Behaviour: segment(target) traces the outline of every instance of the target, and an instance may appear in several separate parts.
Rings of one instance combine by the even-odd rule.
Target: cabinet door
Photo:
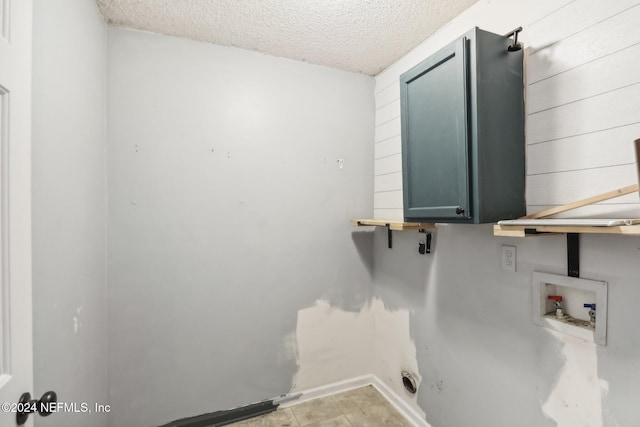
[[[404,214],[406,218],[433,218],[465,220],[471,217],[469,202],[469,174],[467,104],[468,90],[466,38],[462,38],[441,50],[401,76],[402,142],[403,162]]]

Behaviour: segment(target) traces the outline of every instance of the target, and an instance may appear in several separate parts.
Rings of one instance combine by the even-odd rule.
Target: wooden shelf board
[[[540,235],[538,234],[527,234],[524,230],[531,230],[537,233],[546,234],[581,233],[600,234],[617,234],[640,235],[640,225],[616,226],[554,226],[550,225],[528,226],[507,226],[495,224],[493,232],[494,236],[511,237],[530,237]]]
[[[388,226],[390,230],[396,231],[413,230],[431,228],[435,228],[435,224],[431,223],[419,223],[396,221],[391,220],[375,219],[352,219],[350,223],[354,226],[381,226],[386,227]]]

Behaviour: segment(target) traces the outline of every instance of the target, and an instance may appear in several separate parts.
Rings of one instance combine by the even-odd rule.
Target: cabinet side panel
[[[508,53],[507,46],[511,43],[507,38],[478,29],[476,41],[476,65],[477,105],[476,120],[477,154],[476,165],[477,189],[476,198],[483,201],[479,207],[479,222],[491,222],[503,219],[517,218],[525,214],[525,162],[524,117],[523,50]]]

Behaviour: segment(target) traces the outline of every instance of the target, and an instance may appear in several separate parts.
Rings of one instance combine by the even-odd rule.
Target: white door
[[[0,219],[0,405],[0,426],[16,426],[15,406],[23,392],[33,392],[31,272],[31,64],[32,0],[0,0]],[[28,426],[33,425],[33,416],[29,416]]]

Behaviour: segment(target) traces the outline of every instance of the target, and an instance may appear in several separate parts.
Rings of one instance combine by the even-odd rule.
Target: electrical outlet
[[[501,258],[501,266],[502,270],[506,271],[515,272],[516,270],[516,247],[514,246],[502,245]]]

